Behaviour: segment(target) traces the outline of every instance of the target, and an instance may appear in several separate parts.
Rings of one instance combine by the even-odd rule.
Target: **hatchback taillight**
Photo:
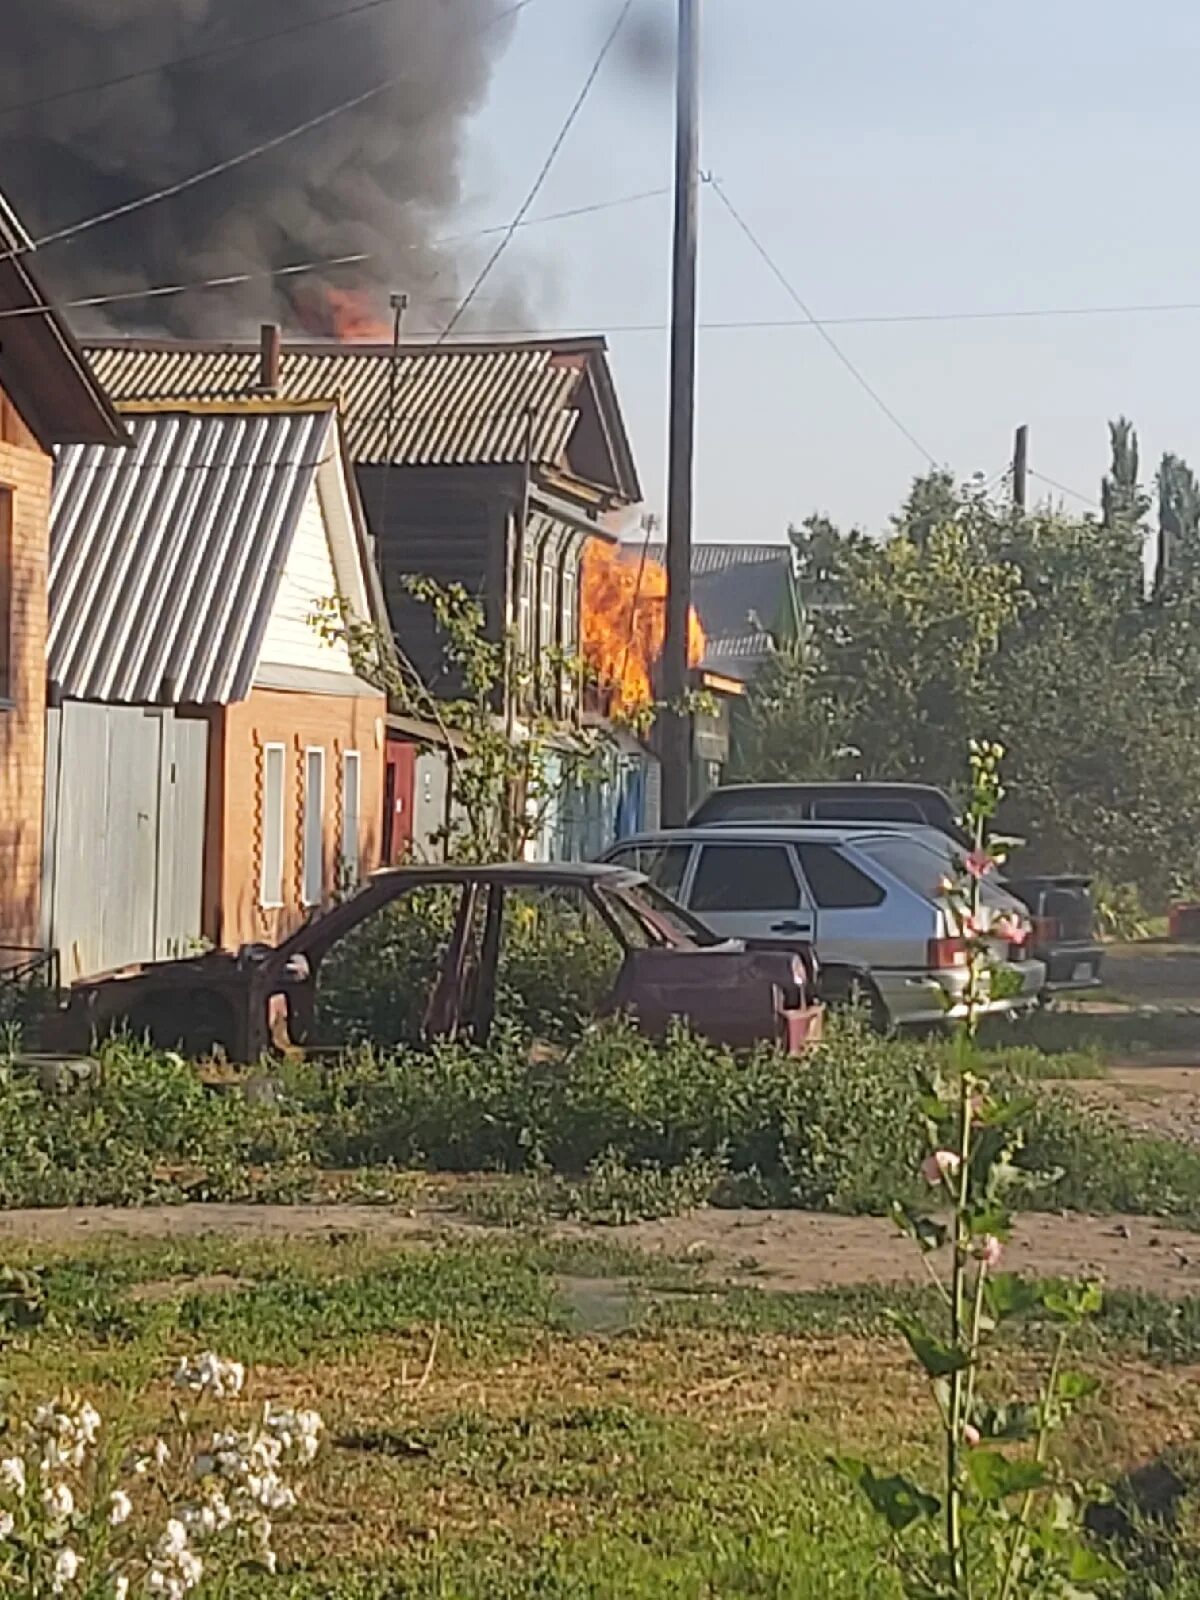
[[[967,968],[969,964],[969,951],[966,941],[959,936],[930,939],[928,947],[927,964],[930,971],[944,971]]]

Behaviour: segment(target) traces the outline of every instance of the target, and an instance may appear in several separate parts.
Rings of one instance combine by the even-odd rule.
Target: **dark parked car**
[[[233,1061],[252,1062],[265,1051],[320,1043],[320,983],[323,963],[343,946],[354,969],[354,936],[413,894],[422,913],[434,895],[440,915],[423,936],[418,991],[401,997],[414,1022],[411,1036],[427,1040],[462,1038],[485,1041],[503,1005],[506,948],[513,940],[513,923],[553,914],[552,935],[573,918],[610,943],[611,960],[601,975],[601,992],[588,997],[593,1013],[628,1012],[648,1034],[662,1035],[675,1017],[714,1041],[742,1047],[768,1040],[796,1053],[819,1036],[823,1012],[816,1000],[814,964],[802,953],[750,951],[735,943],[723,943],[654,888],[641,873],[602,865],[509,866],[404,868],[378,873],[358,895],[313,921],[278,947],[255,947],[130,968],[78,983],[46,1027],[48,1049],[87,1050],[94,1038],[124,1026],[166,1048],[179,1047],[193,1055],[219,1049]]]
[[[712,792],[693,815],[692,825],[783,822],[875,823],[934,827],[963,848],[971,848],[952,801],[943,791],[929,785],[865,781],[844,783],[806,783],[729,786]],[[1096,936],[1090,878],[1081,875],[1059,874],[1029,877],[1018,874],[1003,879],[1004,886],[1027,905],[1035,921],[1029,955],[1046,965],[1048,994],[1097,986],[1101,980],[1103,950]]]

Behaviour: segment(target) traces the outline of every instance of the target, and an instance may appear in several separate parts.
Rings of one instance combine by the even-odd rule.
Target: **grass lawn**
[[[887,1302],[877,1290],[797,1297],[710,1287],[697,1272],[601,1244],[552,1244],[515,1232],[486,1240],[391,1247],[346,1236],[324,1241],[236,1244],[216,1239],[148,1245],[122,1242],[62,1253],[9,1251],[11,1264],[43,1267],[49,1321],[3,1356],[14,1410],[69,1383],[88,1392],[107,1416],[128,1411],[136,1435],[152,1436],[170,1409],[173,1358],[208,1347],[251,1364],[245,1411],[268,1398],[317,1406],[330,1433],[297,1513],[282,1525],[280,1576],[247,1581],[235,1594],[340,1600],[595,1596],[898,1597],[900,1588],[877,1563],[878,1531],[825,1462],[834,1449],[919,1473],[932,1456],[931,1413],[907,1356],[883,1320]],[[1169,1450],[1186,1462],[1200,1421],[1200,1301],[1171,1307],[1143,1298],[1115,1297],[1091,1339],[1085,1362],[1104,1381],[1099,1399],[1071,1426],[1063,1448],[1078,1471],[1108,1477]],[[1017,1381],[1043,1356],[1036,1332],[1006,1348],[1000,1362]],[[1200,1594],[1184,1563],[1163,1592],[1178,1600]]]

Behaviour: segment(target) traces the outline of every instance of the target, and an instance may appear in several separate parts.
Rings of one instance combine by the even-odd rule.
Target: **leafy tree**
[[[1185,460],[1167,452],[1163,457],[1157,478],[1159,505],[1159,530],[1154,592],[1161,599],[1172,579],[1177,579],[1186,571],[1190,576],[1200,571],[1200,484]]]
[[[1137,487],[1137,438],[1128,422],[1113,427],[1114,467],[1102,520],[1040,508],[1026,515],[992,501],[975,485],[955,488],[950,502],[943,473],[918,481],[885,540],[843,537],[827,521],[808,525],[809,551],[819,547],[825,572],[837,571],[838,604],[813,611],[808,649],[776,660],[749,692],[747,718],[760,737],[746,744],[739,777],[807,779],[835,774],[926,781],[954,791],[957,750],[982,727],[994,731],[1010,751],[1002,828],[1030,841],[1015,863],[1022,870],[1089,870],[1116,884],[1136,883],[1150,904],[1200,882],[1200,566],[1180,557],[1166,592],[1156,600],[1145,595],[1142,520],[1146,500]],[[1168,501],[1180,516],[1181,552],[1191,549],[1193,477],[1175,468]]]
[[[1112,461],[1109,475],[1105,477],[1102,486],[1103,522],[1110,527],[1139,528],[1150,508],[1150,502],[1140,485],[1140,450],[1138,436],[1133,424],[1126,418],[1122,417],[1109,424]]]

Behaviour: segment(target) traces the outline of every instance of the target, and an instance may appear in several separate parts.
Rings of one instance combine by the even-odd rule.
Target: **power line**
[[[1094,510],[1102,509],[1095,499],[1068,486],[1029,466],[1029,475],[1068,496],[1088,506]]]
[[[234,287],[369,263],[380,259],[377,253],[357,253],[349,255],[308,261],[269,271],[229,274],[203,279],[71,299],[46,306],[33,305],[0,310],[0,321],[59,312],[88,309],[138,301],[172,297],[213,289]],[[671,192],[665,186],[525,219],[519,225],[526,229],[577,218],[662,197]],[[469,233],[431,241],[430,249],[444,248],[494,237],[507,232],[509,224],[498,224]],[[409,244],[408,249],[423,248],[418,244]],[[457,297],[450,297],[449,303],[457,303]]]
[[[352,19],[360,15],[395,4],[398,0],[360,0],[343,10],[310,18],[283,28],[265,33],[237,38],[224,44],[124,73],[115,77],[58,91],[47,95],[0,107],[0,118],[56,104],[87,94],[97,94],[170,71],[204,63],[232,53],[279,40],[329,24]],[[496,19],[497,23],[513,13],[509,10]]]
[[[550,150],[527,196],[489,258],[440,335],[439,342],[449,337],[461,321],[506,250],[540,193],[558,156],[584,107],[607,59],[633,7],[634,0],[626,0]]]
[[[75,237],[186,191],[210,179],[235,169],[375,99],[406,81],[407,74],[401,73],[265,141],[163,188],[35,239],[30,248],[37,250]],[[487,23],[487,28],[532,4],[534,0],[517,0],[509,10]],[[26,253],[29,247],[22,247],[0,254],[0,263]]]
[[[772,257],[766,247],[728,197],[718,179],[710,176],[709,184],[740,230],[777,280],[842,364],[873,402],[910,444],[935,470],[941,464],[900,418],[835,340],[826,327],[818,321],[800,294]]]

